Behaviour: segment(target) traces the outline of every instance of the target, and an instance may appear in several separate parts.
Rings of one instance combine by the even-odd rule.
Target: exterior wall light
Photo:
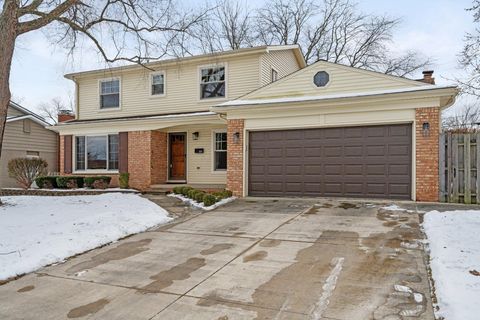
[[[429,122],[424,122],[422,126],[422,132],[424,137],[428,137],[430,134],[430,126]]]
[[[240,139],[240,132],[235,132],[233,135],[233,141],[235,144],[239,143]]]
[[[193,133],[192,134],[192,139],[194,140],[198,140],[199,136],[199,132],[195,132]]]

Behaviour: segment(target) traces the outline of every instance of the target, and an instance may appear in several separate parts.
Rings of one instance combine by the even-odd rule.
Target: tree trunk
[[[5,131],[7,112],[11,97],[11,93],[9,83],[12,59],[17,35],[17,8],[16,1],[12,1],[6,0],[3,9],[3,11],[0,16],[0,157],[1,159],[4,131]]]

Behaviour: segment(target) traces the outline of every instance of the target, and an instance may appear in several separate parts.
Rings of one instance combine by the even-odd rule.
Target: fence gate
[[[444,133],[440,135],[440,156],[439,160],[440,176],[440,201],[444,202],[472,204],[473,203],[480,203],[480,179],[476,178],[480,176],[480,147],[477,146],[480,141],[480,133]]]

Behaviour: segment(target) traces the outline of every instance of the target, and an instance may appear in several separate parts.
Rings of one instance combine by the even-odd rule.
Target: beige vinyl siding
[[[13,116],[22,116],[26,114],[12,107],[9,107],[7,110],[7,115],[8,117]]]
[[[7,123],[5,130],[4,139],[2,148],[12,150],[28,150],[46,152],[56,152],[57,148],[57,134],[54,132],[46,129],[42,126],[32,121],[27,119],[30,123],[31,131],[30,133],[23,133],[23,120],[20,120]]]
[[[19,121],[10,122],[6,125],[1,157],[0,162],[0,187],[19,187],[14,179],[10,178],[8,174],[8,162],[14,158],[27,156],[27,151],[39,152],[41,158],[46,160],[49,165],[48,172],[54,172],[58,171],[57,166],[57,149],[58,141],[57,134],[44,128],[40,125],[30,120],[17,120]],[[30,121],[31,131],[29,134],[23,132],[23,121]]]
[[[261,56],[261,85],[263,86],[271,83],[271,71],[273,67],[278,73],[278,79],[282,78],[300,69],[294,53],[292,50],[282,50],[278,51],[271,51]]]
[[[375,90],[395,89],[402,88],[411,87],[419,85],[426,85],[419,82],[408,80],[386,75],[333,64],[324,62],[319,62],[278,81],[271,85],[251,93],[247,95],[244,99],[251,99],[294,96],[323,95],[341,93],[363,92]],[[320,71],[325,71],[329,74],[330,82],[324,87],[316,87],[313,82],[314,75]]]
[[[99,110],[99,81],[103,76],[92,76],[78,79],[79,87],[79,120],[87,119],[117,117],[140,115],[163,114],[202,111],[207,111],[209,107],[222,101],[236,98],[258,88],[260,67],[260,54],[254,55],[244,56],[226,59],[213,59],[208,62],[196,63],[184,63],[157,68],[156,71],[164,71],[166,84],[165,95],[160,97],[151,97],[150,92],[150,71],[146,69],[136,70],[120,73],[104,72],[104,78],[119,77],[121,81],[121,108],[116,110]],[[227,92],[227,99],[200,99],[200,67],[208,65],[226,65]]]
[[[216,130],[222,130],[226,131],[226,125],[202,125],[200,126],[181,126],[169,128],[167,132],[187,132],[187,183],[194,184],[226,184],[226,171],[213,171],[213,132]],[[204,154],[195,154],[195,148],[204,148]],[[193,140],[192,136],[193,132],[199,132],[199,136],[198,140]]]

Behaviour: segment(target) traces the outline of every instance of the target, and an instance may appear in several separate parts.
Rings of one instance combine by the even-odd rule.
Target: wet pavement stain
[[[333,204],[329,203],[324,203],[320,205],[318,205],[318,208],[332,208],[333,206]]]
[[[110,301],[106,299],[101,299],[96,301],[73,309],[71,309],[67,315],[68,318],[79,318],[96,313],[105,307]]]
[[[193,272],[201,268],[206,265],[205,258],[190,258],[185,262],[175,266],[167,270],[161,272],[149,278],[154,281],[138,290],[143,293],[154,292],[159,292],[164,289],[172,285],[174,281],[183,280],[188,279]]]
[[[220,244],[216,244],[211,247],[211,248],[203,250],[199,253],[202,255],[210,255],[226,250],[230,249],[235,246],[234,245],[230,243],[224,243]]]
[[[87,269],[91,269],[114,260],[122,260],[143,252],[150,249],[146,246],[151,243],[152,239],[143,239],[136,241],[123,243],[114,248],[111,249],[92,257],[90,260],[79,263],[74,265],[66,270],[66,273],[70,274],[74,274]]]
[[[305,212],[303,213],[306,215],[310,215],[317,214],[318,212],[318,208],[316,207],[312,207]]]
[[[32,285],[28,285],[30,286],[26,286],[17,290],[17,292],[21,293],[31,291],[36,287]]]
[[[268,239],[260,242],[259,245],[261,247],[276,247],[281,244],[281,240],[272,239]]]
[[[345,202],[340,203],[337,207],[338,208],[342,208],[346,210],[349,209],[358,209],[361,207],[356,204]]]
[[[244,257],[243,260],[244,264],[246,262],[262,260],[268,256],[268,254],[267,252],[262,250],[263,251],[258,251]]]

